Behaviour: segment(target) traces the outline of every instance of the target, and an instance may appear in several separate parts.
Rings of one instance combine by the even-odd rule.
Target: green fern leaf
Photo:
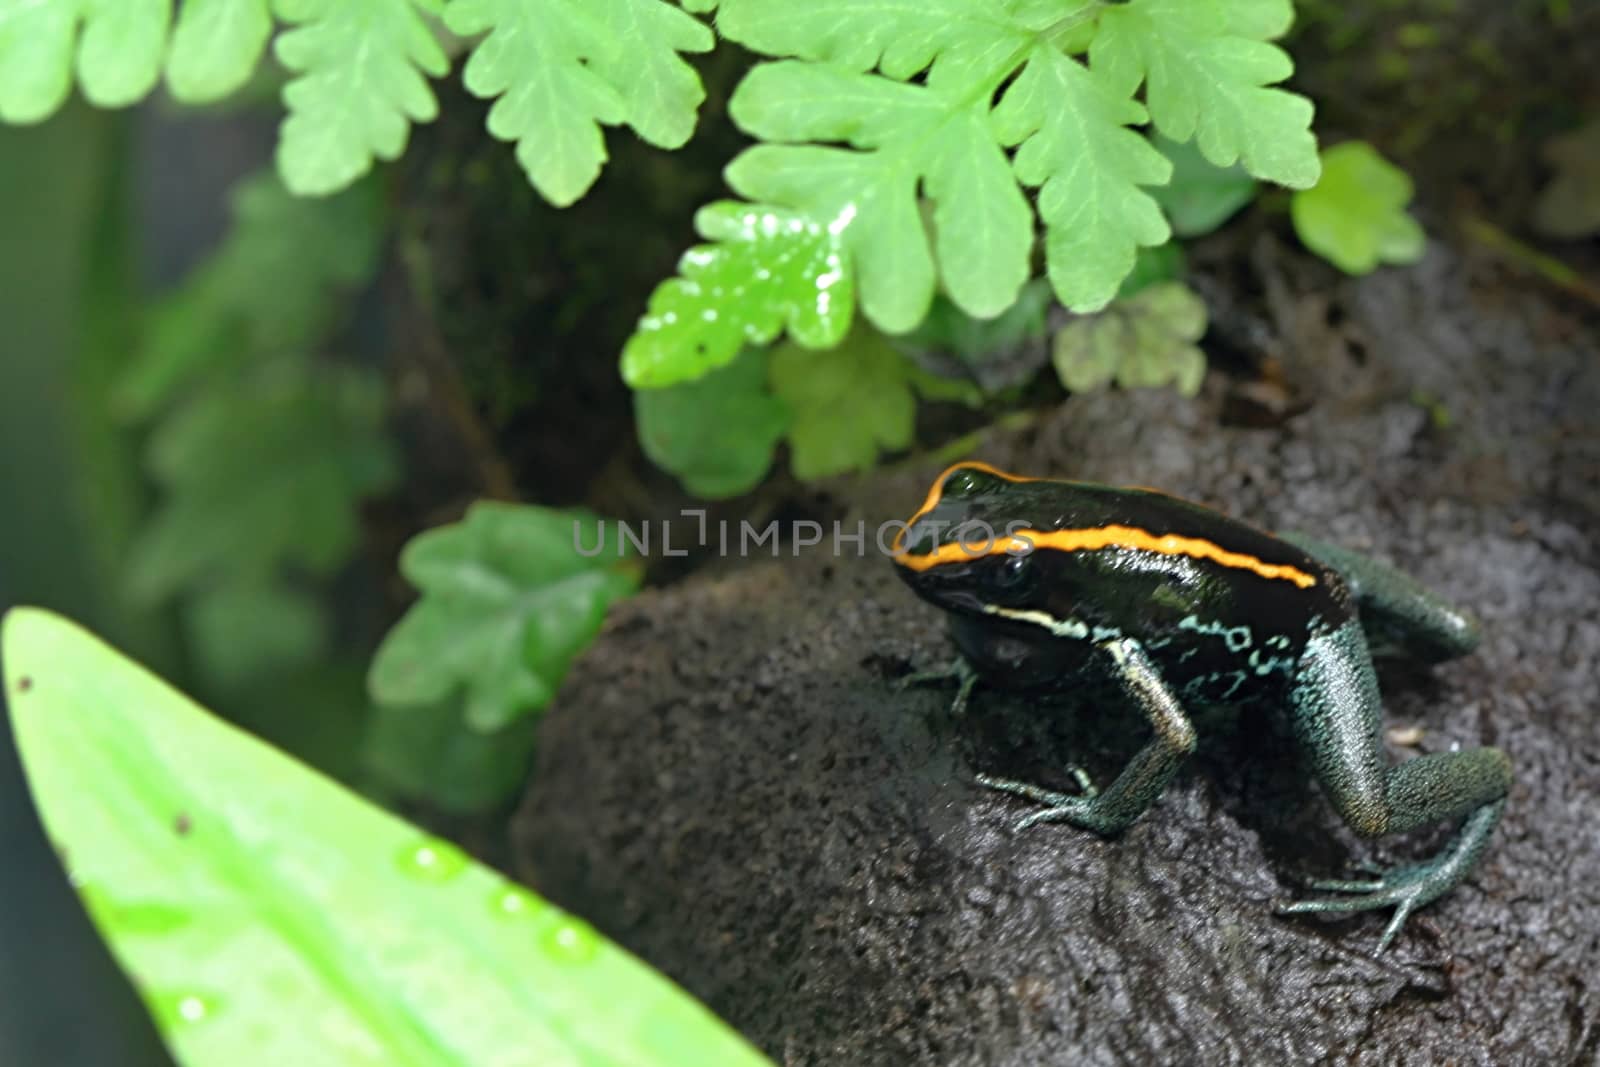
[[[1319,172],[1316,143],[1309,129],[1314,108],[1308,99],[1271,86],[1291,75],[1294,66],[1285,52],[1268,42],[1288,30],[1293,18],[1292,0],[1133,0],[1104,8],[1089,54],[1095,72],[1105,74],[1114,92],[1128,96],[1144,81],[1151,116],[1160,131],[1178,142],[1194,137],[1207,160],[1222,168],[1241,160],[1251,175],[1295,188],[1315,185]]]
[[[57,111],[71,90],[74,62],[84,95],[91,103],[104,107],[122,107],[143,99],[158,80],[166,47],[172,0],[0,0],[0,120],[17,124],[41,121]]]
[[[1068,322],[1054,337],[1052,356],[1060,381],[1069,390],[1080,393],[1102,388],[1114,381],[1123,388],[1156,388],[1171,384],[1184,396],[1195,396],[1203,380],[1207,361],[1197,343],[1206,330],[1207,316],[1204,301],[1183,283],[1168,281],[1148,286],[1132,296],[1120,299],[1099,314],[1077,317]]]
[[[725,178],[739,195],[825,229],[843,250],[843,279],[859,289],[864,316],[885,333],[906,333],[923,321],[938,291],[971,318],[992,319],[1014,305],[1029,276],[1036,217],[1020,186],[1040,186],[1038,214],[1046,229],[1050,281],[1064,304],[1080,312],[1104,307],[1132,267],[1138,247],[1165,243],[1170,233],[1158,205],[1142,187],[1163,185],[1172,167],[1131,127],[1148,121],[1145,109],[1131,98],[1138,84],[1121,85],[1062,52],[1067,43],[1080,45],[1102,5],[1086,0],[828,0],[798,6],[783,0],[689,0],[691,11],[716,11],[719,31],[744,46],[787,58],[754,67],[730,101],[730,114],[743,130],[763,140],[730,163]],[[625,377],[633,384],[660,384],[639,374],[641,340],[670,380],[682,380],[731,360],[740,344],[731,339],[705,360],[671,345],[697,339],[686,330],[662,331],[658,301],[691,280],[663,285],[624,356]],[[760,306],[767,289],[744,292],[737,320],[781,323],[784,311]],[[747,247],[748,266],[771,273],[778,248]],[[691,308],[716,318],[724,308],[698,288]]]
[[[693,0],[683,5],[693,11],[718,10],[717,26],[722,35],[752,50],[771,56],[792,56],[862,72],[878,67],[888,78],[904,81],[919,73],[950,49],[977,50],[1008,48],[1013,52],[1026,47],[1032,34],[1092,6],[1089,0],[1008,0],[998,3],[975,3],[970,0],[818,0],[804,4],[777,0]]]
[[[412,122],[432,121],[438,106],[425,75],[439,77],[448,71],[448,59],[421,12],[437,13],[440,0],[274,0],[278,17],[298,27],[279,36],[275,52],[284,66],[298,75],[283,91],[289,114],[281,130],[277,164],[287,186],[298,195],[326,195],[350,184],[371,168],[374,159],[393,160],[403,152]]]
[[[632,388],[657,388],[695,379],[734,360],[744,345],[767,345],[785,328],[797,342],[811,348],[826,348],[838,343],[849,329],[854,304],[853,283],[844,270],[843,254],[837,231],[796,214],[722,201],[703,208],[696,216],[697,230],[713,244],[693,248],[681,260],[679,276],[657,287],[648,310],[622,353],[622,374]]]
[[[272,24],[268,0],[184,0],[172,37],[166,72],[167,85],[175,99],[185,103],[204,103],[221,99],[244,84],[252,74],[270,37]]]
[[[762,145],[745,152],[728,167],[727,181],[746,198],[799,210],[813,218],[837,220],[859,272],[863,312],[884,330],[898,334],[914,328],[926,314],[936,286],[936,269],[918,203],[919,187],[933,200],[938,259],[946,290],[957,306],[978,317],[991,317],[1010,307],[1028,276],[1033,220],[1004,153],[988,128],[989,97],[1007,72],[1008,65],[947,63],[935,67],[924,87],[816,63],[785,61],[758,66],[742,83],[730,103],[730,113],[743,129],[767,140],[790,142],[846,142],[865,152],[799,143]]]
[[[811,352],[792,344],[783,344],[771,352],[768,377],[774,393],[793,413],[789,431],[792,471],[801,480],[812,480],[856,470],[870,469],[877,461],[880,450],[899,450],[912,444],[915,418],[915,397],[911,388],[913,366],[876,331],[858,327],[838,348],[823,352]]]
[[[477,96],[497,100],[488,117],[488,129],[496,138],[517,142],[517,158],[541,195],[560,207],[580,199],[596,179],[606,158],[601,125],[628,124],[648,143],[676,149],[689,139],[704,91],[697,74],[679,55],[683,53],[710,50],[715,40],[708,27],[661,0],[450,0],[444,16],[449,29],[460,35],[488,34],[475,50],[464,71],[465,86]]]
[[[1170,238],[1170,229],[1156,201],[1139,186],[1164,184],[1171,176],[1171,164],[1145,139],[1126,127],[1145,120],[1143,107],[1117,94],[1096,73],[1047,45],[1040,45],[996,108],[995,129],[1006,143],[1017,144],[1016,172],[1023,181],[1040,187],[1038,210],[1047,227],[1046,253],[1050,279],[1061,301],[1075,312],[1091,312],[1112,301],[1123,278],[1132,270],[1138,246],[1158,246]]]

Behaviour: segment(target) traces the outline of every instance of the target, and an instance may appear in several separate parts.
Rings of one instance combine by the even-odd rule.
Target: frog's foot
[[[959,717],[964,713],[969,703],[971,694],[979,679],[978,673],[965,658],[958,657],[944,667],[936,670],[914,673],[899,679],[896,688],[902,691],[919,685],[942,684],[953,680],[958,683],[957,693],[950,708],[952,715]]]
[[[1281,914],[1322,913],[1345,913],[1394,907],[1394,913],[1378,943],[1375,954],[1382,954],[1413,912],[1448,892],[1459,880],[1447,864],[1429,863],[1397,868],[1379,878],[1368,880],[1319,880],[1306,883],[1314,889],[1348,895],[1305,900],[1280,905],[1276,910]]]
[[[1371,880],[1324,880],[1308,883],[1312,888],[1347,895],[1300,901],[1278,906],[1279,914],[1316,913],[1346,913],[1392,907],[1396,909],[1377,946],[1376,954],[1384,951],[1412,913],[1447,893],[1461,882],[1475,865],[1506,803],[1502,799],[1485,806],[1469,815],[1458,834],[1444,850],[1427,862],[1394,868]]]
[[[1020,832],[1042,822],[1065,821],[1090,828],[1096,828],[1092,803],[1099,792],[1084,769],[1074,765],[1066,768],[1082,789],[1080,794],[1070,794],[1046,789],[1032,783],[980,774],[976,776],[976,781],[987,788],[1023,797],[1037,802],[1045,807],[1018,820],[1013,830]]]

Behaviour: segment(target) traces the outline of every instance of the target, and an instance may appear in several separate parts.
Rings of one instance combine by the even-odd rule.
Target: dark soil
[[[544,722],[537,770],[514,829],[520,870],[533,884],[673,976],[785,1064],[1081,1064],[1126,1063],[1591,1064],[1600,1056],[1600,570],[1600,323],[1591,309],[1471,251],[1437,241],[1422,265],[1347,282],[1262,232],[1215,251],[1234,273],[1209,276],[1219,338],[1242,337],[1311,408],[1286,419],[1245,404],[1218,374],[1192,403],[1163,392],[1076,397],[1023,433],[991,435],[978,456],[1029,473],[1159,486],[1271,527],[1308,531],[1395,562],[1484,619],[1486,640],[1474,656],[1430,670],[1399,661],[1381,665],[1391,725],[1421,727],[1422,739],[1393,757],[1488,743],[1510,752],[1518,775],[1505,819],[1482,865],[1465,885],[1415,918],[1385,957],[1371,956],[1385,915],[1331,921],[1274,917],[1272,902],[1295,895],[1294,877],[1339,875],[1359,860],[1398,861],[1437,846],[1448,828],[1364,846],[1340,826],[1272,715],[1206,721],[1201,752],[1161,802],[1122,838],[1107,841],[1061,824],[1011,833],[1021,803],[974,786],[978,771],[1055,781],[1072,758],[1106,781],[1139,738],[1124,714],[1032,705],[983,689],[965,722],[946,716],[949,691],[896,691],[896,678],[950,657],[940,617],[902,587],[885,558],[814,550],[795,558],[720,565],[620,607]],[[870,525],[910,513],[936,471],[927,465],[838,493]]]

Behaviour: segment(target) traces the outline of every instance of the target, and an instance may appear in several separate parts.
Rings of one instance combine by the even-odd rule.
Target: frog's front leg
[[[959,655],[944,667],[936,670],[913,673],[900,679],[897,686],[901,690],[921,685],[940,684],[953,680],[957,682],[957,692],[950,709],[950,715],[959,718],[964,714],[969,704],[971,695],[979,680],[979,674],[965,658]]]
[[[1354,895],[1304,901],[1281,907],[1284,912],[1346,912],[1394,906],[1395,912],[1377,947],[1382,952],[1412,912],[1456,887],[1477,863],[1502,812],[1512,777],[1508,757],[1494,748],[1432,754],[1387,767],[1380,739],[1381,707],[1376,678],[1360,625],[1350,621],[1334,632],[1311,639],[1298,667],[1290,702],[1296,736],[1310,758],[1321,783],[1343,819],[1364,838],[1400,833],[1435,822],[1466,816],[1458,835],[1436,856],[1422,863],[1394,868],[1373,881],[1322,883],[1321,887]]]
[[[1097,793],[1080,777],[1086,791],[1081,796],[1053,792],[1025,782],[980,775],[976,779],[982,785],[1035,800],[1047,806],[1019,820],[1018,831],[1041,822],[1064,821],[1104,834],[1118,833],[1137,819],[1159,796],[1197,744],[1193,726],[1139,642],[1125,637],[1095,646],[1108,656],[1114,676],[1125,694],[1142,711],[1154,729],[1154,738],[1133,758],[1107,790]]]

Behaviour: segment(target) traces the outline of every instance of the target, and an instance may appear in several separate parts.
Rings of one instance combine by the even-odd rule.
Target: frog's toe
[[[1395,911],[1376,948],[1378,954],[1385,950],[1413,912],[1439,896],[1448,886],[1441,887],[1438,873],[1425,866],[1399,869],[1373,881],[1325,880],[1309,883],[1312,888],[1348,894],[1344,896],[1318,898],[1281,904],[1276,909],[1280,914],[1347,913],[1393,907]]]
[[[1337,892],[1358,894],[1378,891],[1384,888],[1385,884],[1382,880],[1311,879],[1301,882],[1305,887],[1312,890],[1324,892]]]
[[[1085,792],[1077,795],[1046,789],[1033,783],[978,774],[975,781],[987,788],[1023,797],[1043,805],[1040,809],[1020,818],[1014,826],[1014,831],[1019,832],[1044,822],[1066,821],[1079,825],[1088,825],[1091,821],[1091,805],[1097,791],[1082,768],[1072,767],[1070,770]]]
[[[1017,820],[1014,829],[1018,834],[1040,823],[1063,821],[1084,826],[1092,826],[1090,802],[1090,798],[1078,797],[1066,797],[1064,803],[1038,810]]]
[[[985,774],[979,774],[974,777],[977,783],[987,788],[1023,797],[1047,806],[1054,807],[1076,799],[1073,795],[1050,790],[1025,781],[995,777]]]

